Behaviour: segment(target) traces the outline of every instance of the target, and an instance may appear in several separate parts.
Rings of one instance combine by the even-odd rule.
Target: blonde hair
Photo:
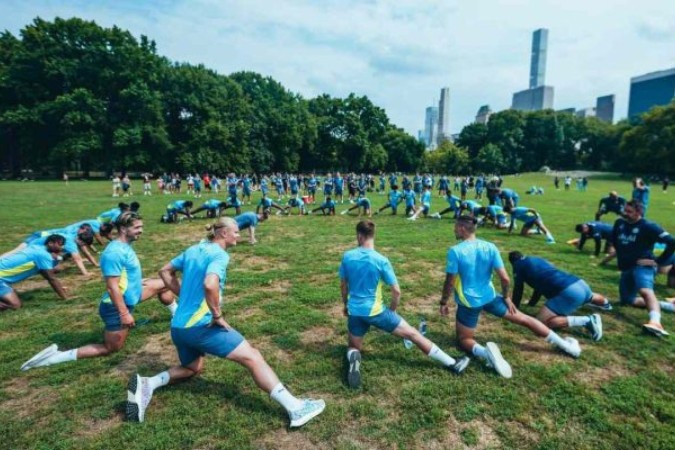
[[[216,230],[222,228],[232,228],[237,226],[237,222],[233,219],[229,217],[220,217],[215,223],[207,225],[205,228],[207,230],[207,234],[206,239],[212,241],[216,236]]]

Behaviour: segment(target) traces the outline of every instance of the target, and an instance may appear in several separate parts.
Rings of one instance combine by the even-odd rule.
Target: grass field
[[[417,350],[406,350],[399,339],[374,331],[366,337],[363,358],[363,389],[351,392],[345,385],[346,320],[342,316],[337,269],[342,253],[355,245],[355,217],[273,217],[257,228],[258,246],[243,243],[232,250],[223,310],[227,320],[260,350],[293,393],[327,400],[325,413],[298,431],[289,431],[285,411],[257,388],[242,367],[213,357],[208,359],[203,376],[156,392],[142,425],[122,421],[127,379],[137,370],[149,376],[178,361],[169,337],[169,313],[155,300],[137,307],[135,320],[150,319],[149,324],[133,330],[125,348],[114,356],[19,372],[20,364],[52,342],[67,349],[102,340],[102,326],[96,308],[104,286],[99,273],[87,280],[70,264],[60,278],[76,298],[62,302],[39,276],[15,285],[25,304],[19,311],[0,314],[0,447],[8,449],[58,449],[271,448],[304,449],[418,448],[675,449],[675,338],[660,340],[642,333],[640,326],[647,318],[646,311],[620,307],[603,314],[605,337],[595,344],[584,331],[563,331],[579,339],[584,352],[578,361],[567,357],[527,331],[483,314],[477,336],[480,342],[496,341],[515,372],[512,380],[503,379],[476,360],[460,378],[442,370]],[[505,185],[521,192],[521,204],[538,209],[559,243],[548,247],[541,236],[526,238],[491,229],[480,229],[478,236],[495,242],[503,253],[514,250],[546,257],[561,268],[584,277],[594,290],[617,300],[619,275],[615,266],[600,268],[591,257],[593,241],[583,254],[563,242],[574,237],[574,224],[592,219],[599,198],[613,188],[630,198],[629,179],[591,178],[588,193],[555,191],[550,177],[536,174],[505,178]],[[376,248],[391,259],[402,288],[400,314],[415,325],[422,315],[428,320],[430,338],[452,354],[457,354],[453,318],[443,319],[437,314],[447,248],[455,243],[450,219],[407,221],[400,216],[375,216],[378,229]],[[0,182],[0,251],[12,248],[31,232],[90,218],[118,203],[110,197],[110,182],[70,182],[69,187],[60,182]],[[167,203],[174,198],[157,194],[152,197],[136,196],[145,219],[145,233],[135,247],[147,276],[153,276],[173,256],[202,237],[205,219],[171,225],[158,223]],[[675,190],[665,194],[654,184],[648,217],[675,233]],[[658,297],[675,295],[661,275],[657,280]],[[523,194],[532,183],[546,187],[545,196],[531,197]],[[675,333],[675,314],[664,313],[663,326]],[[384,197],[369,195],[375,208],[384,204]],[[447,205],[434,195],[433,212]],[[524,306],[523,311],[534,314],[536,309]]]

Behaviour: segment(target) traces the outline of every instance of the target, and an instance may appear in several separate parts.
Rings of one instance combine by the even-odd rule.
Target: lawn
[[[96,310],[104,286],[99,272],[87,280],[70,263],[60,277],[75,298],[62,302],[39,276],[15,285],[25,303],[22,310],[0,314],[0,447],[10,449],[49,449],[270,448],[307,449],[416,448],[675,449],[675,337],[659,339],[642,333],[640,325],[648,319],[645,311],[622,307],[603,314],[605,337],[595,344],[584,330],[562,331],[579,339],[584,353],[575,361],[523,329],[483,314],[477,335],[480,342],[496,341],[515,372],[512,380],[503,379],[476,360],[460,378],[442,369],[417,350],[406,350],[400,340],[377,331],[367,335],[363,356],[363,388],[354,392],[345,385],[346,320],[342,315],[337,269],[343,252],[355,245],[356,216],[273,217],[257,228],[258,245],[243,243],[232,249],[223,309],[226,319],[262,352],[292,393],[326,399],[326,412],[299,430],[289,430],[284,410],[256,387],[243,368],[211,356],[202,377],[156,391],[143,424],[125,423],[122,417],[128,377],[136,371],[148,376],[178,362],[169,334],[169,312],[154,300],[136,308],[135,319],[150,322],[133,330],[125,348],[113,356],[20,372],[20,364],[52,342],[64,349],[102,340],[102,326]],[[599,199],[613,189],[630,198],[630,180],[609,177],[591,178],[587,192],[555,190],[550,176],[532,174],[505,178],[505,185],[521,192],[521,205],[537,208],[559,243],[548,247],[541,236],[525,238],[489,228],[479,230],[479,236],[498,244],[504,258],[511,249],[545,257],[561,268],[584,277],[594,290],[616,301],[619,275],[615,265],[597,268],[590,241],[584,254],[563,242],[575,237],[574,225],[592,219]],[[455,243],[451,219],[407,221],[401,216],[379,215],[374,219],[378,226],[376,248],[391,260],[403,291],[399,313],[414,325],[424,316],[429,324],[429,337],[449,353],[457,354],[453,315],[442,319],[436,311],[443,281],[447,248]],[[90,218],[118,203],[110,195],[110,182],[71,181],[69,187],[60,182],[0,182],[1,251],[12,248],[31,232]],[[161,266],[204,235],[205,219],[168,225],[158,222],[168,201],[188,196],[155,195],[151,197],[135,196],[145,220],[145,232],[135,247],[147,277],[155,276]],[[665,194],[654,184],[648,217],[675,233],[675,190]],[[658,297],[675,295],[661,275],[657,280]],[[523,194],[533,183],[547,189],[544,196],[531,197]],[[663,313],[663,326],[675,334],[675,315]],[[434,195],[432,212],[446,207],[445,201]],[[374,207],[385,204],[384,196],[369,194]],[[524,306],[523,311],[534,315],[538,309]],[[135,192],[141,192],[141,182],[134,181]]]

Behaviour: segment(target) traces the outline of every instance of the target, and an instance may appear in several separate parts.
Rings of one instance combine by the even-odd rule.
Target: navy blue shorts
[[[557,295],[547,300],[545,306],[550,310],[558,315],[566,316],[571,314],[583,305],[590,302],[593,294],[591,289],[587,283],[583,280],[578,280],[578,281],[567,287]]]
[[[654,290],[654,280],[657,269],[653,267],[641,266],[637,266],[633,268],[625,271],[621,273],[619,289],[621,303],[631,305],[635,302],[636,297],[638,296],[639,290],[645,288]]]
[[[221,327],[215,327],[199,326],[201,327],[181,328],[171,328],[171,336],[179,357],[180,362],[183,367],[187,366],[199,357],[209,354],[225,358],[245,340],[243,336],[237,331],[233,329],[227,330]]]
[[[485,310],[487,312],[498,317],[504,317],[508,311],[507,305],[501,295],[497,295],[491,302],[476,308],[470,308],[458,303],[457,305],[456,320],[463,325],[473,329],[477,327],[481,311]]]
[[[377,328],[390,333],[394,331],[402,321],[402,319],[396,312],[392,311],[387,307],[383,312],[374,316],[353,316],[351,314],[348,318],[348,330],[351,335],[358,337],[363,337],[369,330],[370,326],[374,326]]]
[[[100,302],[99,307],[99,314],[105,326],[105,330],[113,332],[123,330],[124,326],[122,325],[119,312],[113,303]],[[128,312],[133,314],[134,306],[127,305],[127,309],[130,311]]]

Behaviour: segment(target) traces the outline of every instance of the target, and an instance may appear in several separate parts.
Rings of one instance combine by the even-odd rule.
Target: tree
[[[436,150],[425,153],[424,158],[424,170],[434,173],[442,173],[463,174],[469,167],[469,157],[466,149],[459,147],[449,141],[445,140],[439,146]]]
[[[623,159],[630,162],[632,171],[637,171],[664,174],[670,174],[675,173],[675,100],[667,106],[655,107],[641,116],[641,122],[624,133],[620,145],[620,151]]]
[[[480,149],[475,162],[476,169],[484,173],[501,173],[505,168],[504,158],[501,150],[496,144],[489,143]]]

